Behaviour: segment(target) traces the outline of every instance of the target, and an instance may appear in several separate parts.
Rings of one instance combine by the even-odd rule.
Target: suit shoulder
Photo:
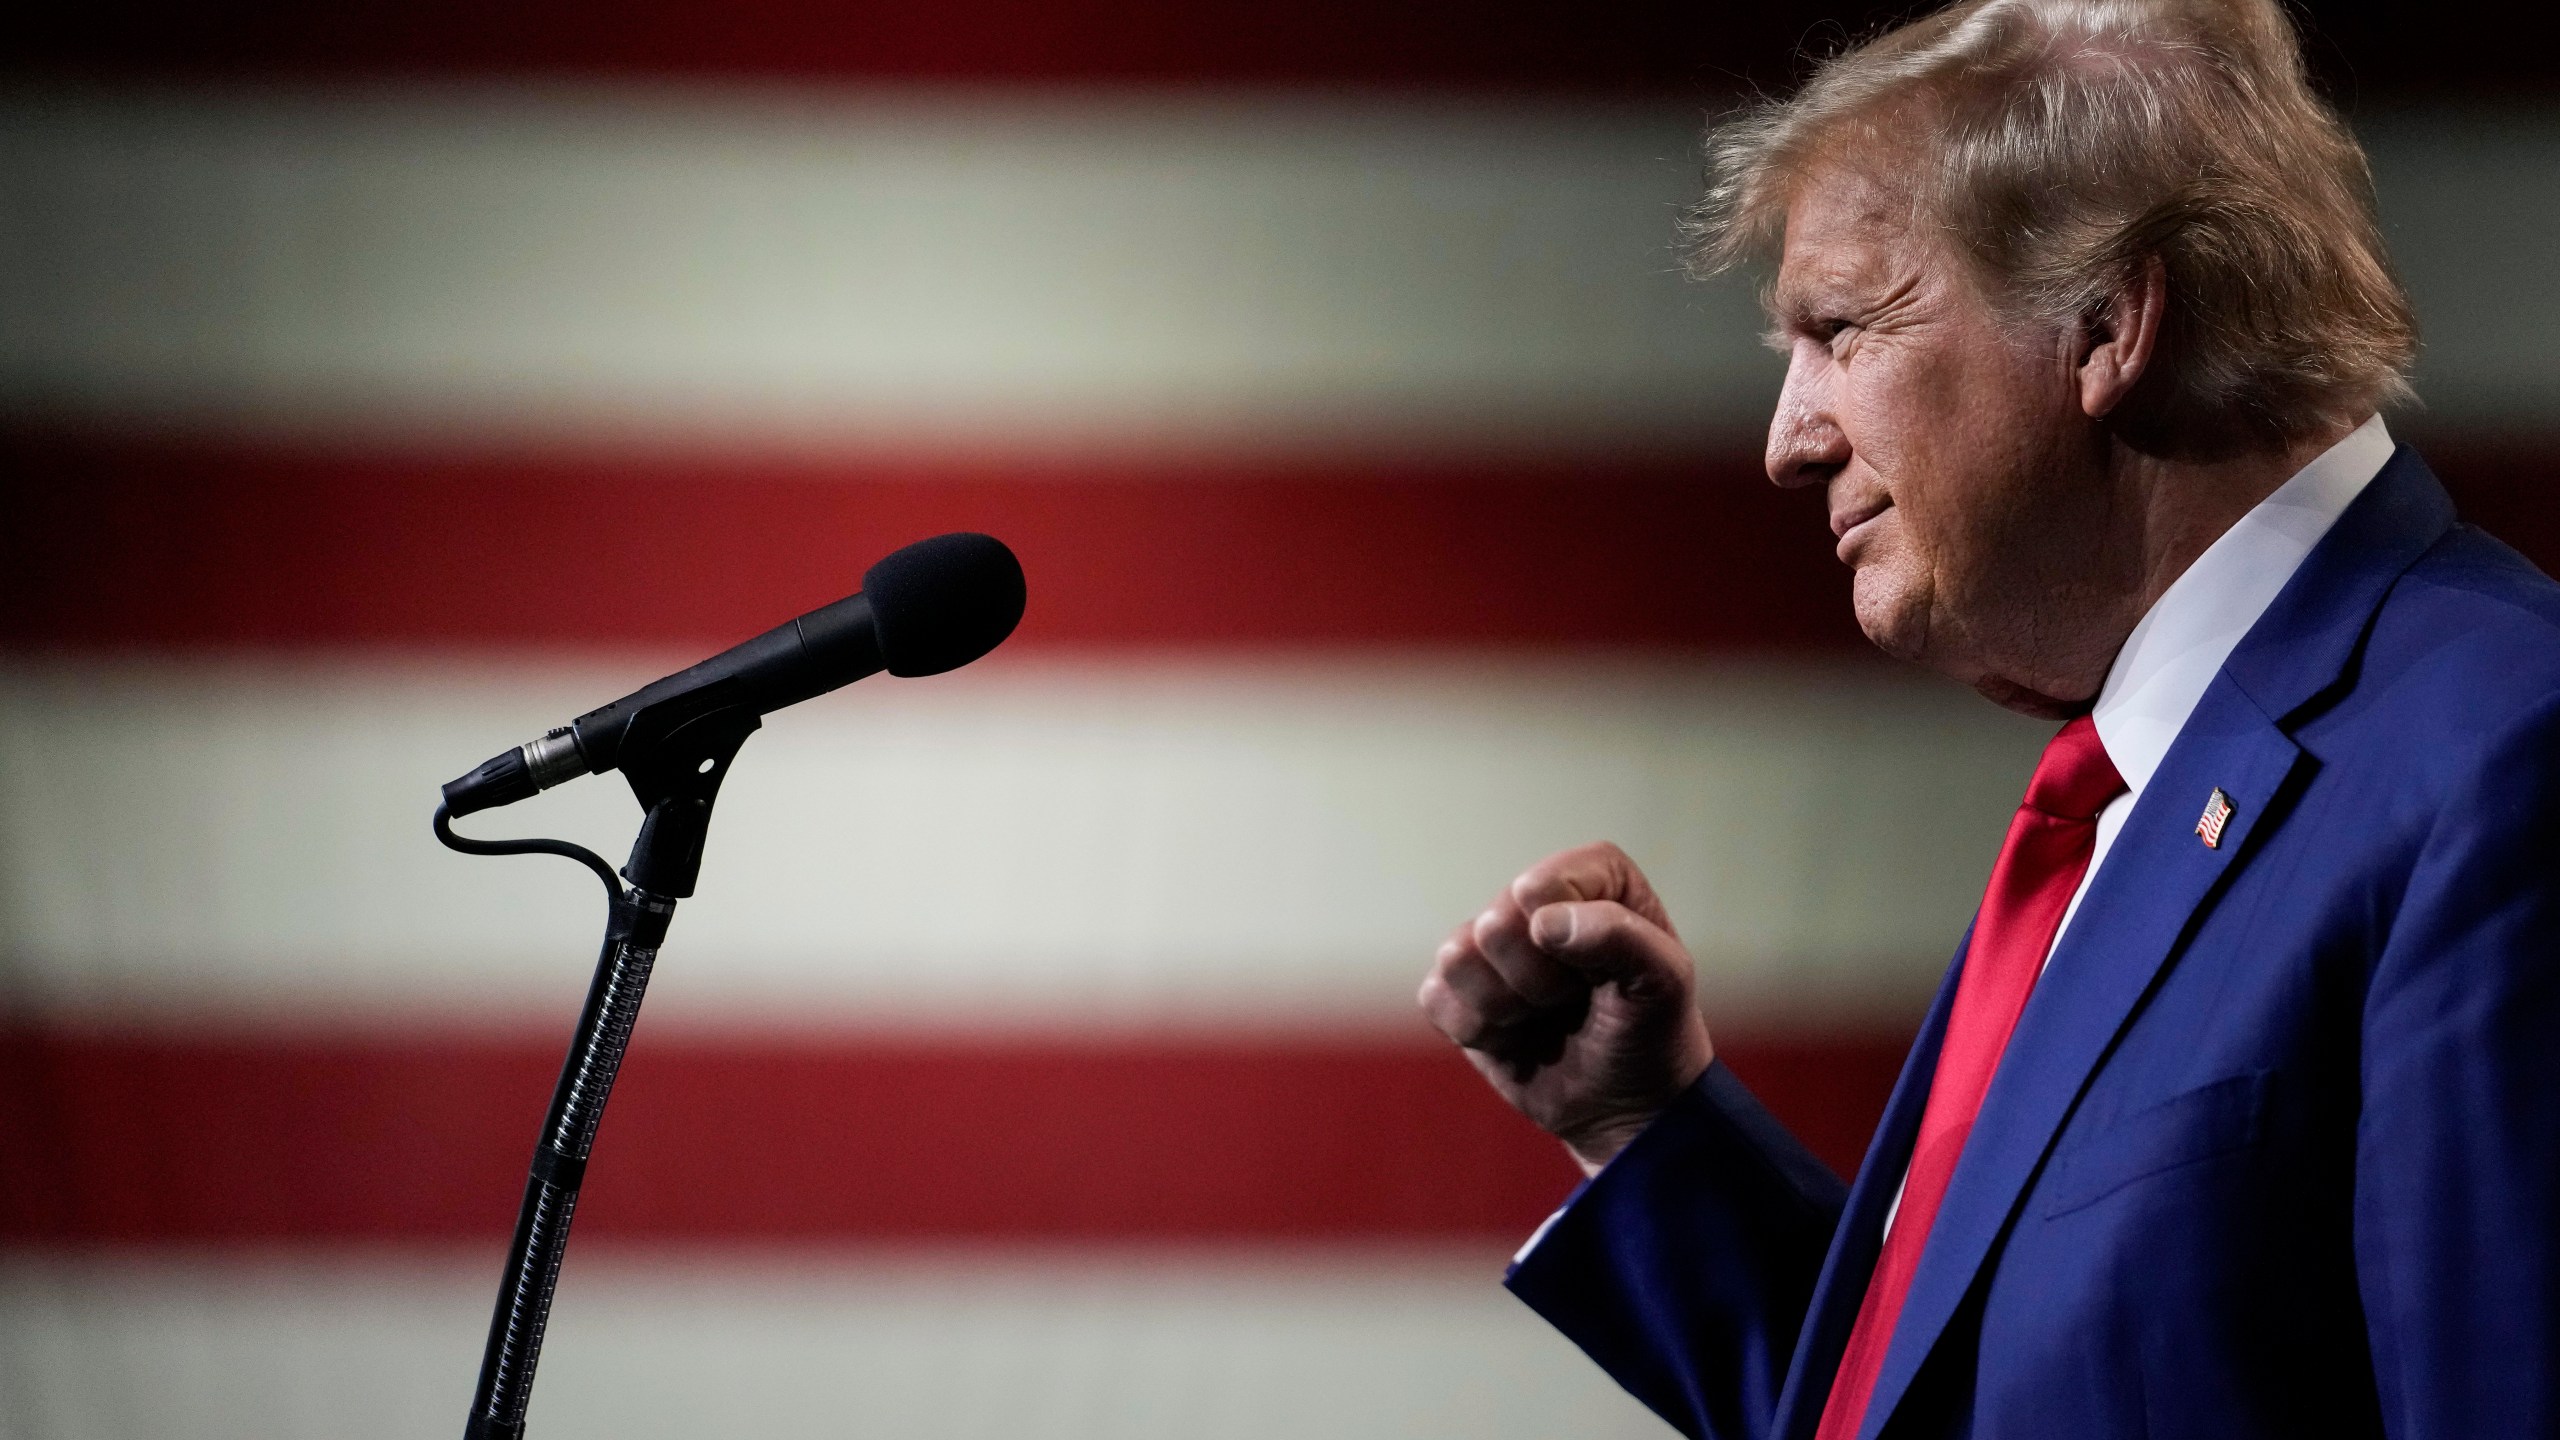
[[[2487,749],[2511,744],[2517,728],[2546,729],[2560,695],[2560,586],[2520,554],[2472,526],[2456,525],[2405,572],[2376,613],[2348,693],[2340,699],[2333,719],[2383,734],[2422,771],[2444,765],[2466,770]]]
[[[2384,609],[2405,611],[2404,620],[2454,621],[2492,626],[2518,643],[2548,647],[2560,642],[2560,585],[2516,550],[2466,522],[2455,525],[2408,568]]]

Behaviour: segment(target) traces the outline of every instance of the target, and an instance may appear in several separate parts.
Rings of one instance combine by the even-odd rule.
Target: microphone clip
[[[635,718],[619,753],[619,766],[646,815],[622,874],[639,890],[675,899],[691,897],[698,877],[713,803],[743,741],[762,726],[762,718],[751,705],[729,704],[702,710],[686,705],[654,705]]]

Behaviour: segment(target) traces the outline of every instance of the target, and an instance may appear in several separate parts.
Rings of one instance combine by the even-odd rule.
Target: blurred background
[[[681,910],[595,1156],[531,1416],[540,1436],[1631,1436],[1667,1433],[1496,1286],[1507,1256],[1572,1186],[1573,1169],[1415,1018],[1410,997],[1436,941],[1539,855],[1608,836],[1652,871],[1696,953],[1725,1055],[1839,1169],[1852,1168],[2045,731],[1869,654],[1854,630],[1818,501],[1759,478],[1759,431],[1778,379],[1745,282],[1684,283],[1670,248],[1702,118],[1888,13],[1859,5],[954,0],[896,11],[793,0],[429,0],[407,7],[104,0],[11,18],[0,51],[0,1433],[13,1438],[451,1436],[462,1422],[523,1170],[601,922],[593,883],[555,859],[466,860],[429,837],[436,787],[495,751],[854,586],[873,558],[931,532],[983,528],[1022,554],[1032,603],[1015,641],[958,675],[870,682],[772,717],[726,788],[698,898]],[[2428,331],[2418,410],[2397,416],[2476,518],[2550,567],[2558,560],[2560,139],[2546,18],[2477,7],[2310,6],[2310,56],[2371,147],[2385,220]],[[472,834],[568,834],[619,857],[638,813],[610,776],[463,824]]]

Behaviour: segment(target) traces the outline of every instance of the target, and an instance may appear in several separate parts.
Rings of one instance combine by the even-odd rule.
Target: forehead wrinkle
[[[1773,323],[1785,327],[1802,328],[1828,317],[1843,317],[1870,307],[1873,295],[1890,279],[1881,248],[1855,239],[1849,245],[1825,245],[1817,255],[1800,263],[1783,264],[1776,282],[1763,304]]]
[[[1861,316],[1908,300],[1921,277],[1912,252],[1915,198],[1907,188],[1848,165],[1832,165],[1806,178],[1806,186],[1823,185],[1821,191],[1800,190],[1791,210],[1777,277],[1762,305],[1775,326],[1798,331],[1824,319]],[[1810,246],[1803,239],[1803,209],[1809,205],[1820,205],[1822,222]]]

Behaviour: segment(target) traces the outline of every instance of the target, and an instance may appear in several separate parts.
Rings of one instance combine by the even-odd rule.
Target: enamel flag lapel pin
[[[2211,792],[2194,832],[2208,849],[2217,849],[2226,826],[2233,813],[2233,807],[2226,793],[2217,786]]]

